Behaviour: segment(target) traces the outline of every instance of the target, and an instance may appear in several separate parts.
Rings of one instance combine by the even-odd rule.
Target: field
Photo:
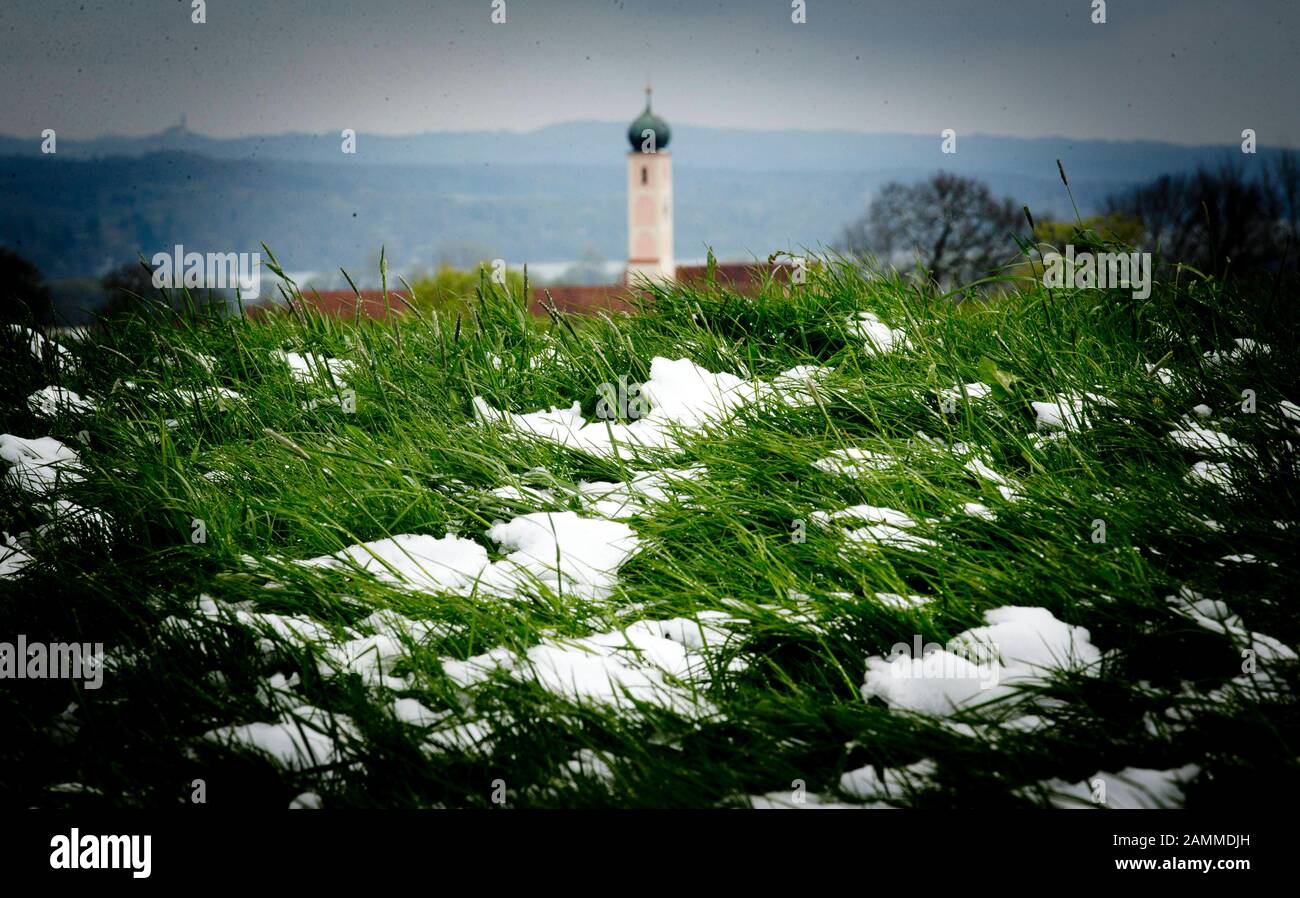
[[[7,807],[749,807],[1252,807],[1300,788],[1296,593],[1300,363],[1295,295],[1274,285],[1211,281],[1185,271],[1138,301],[1122,290],[1047,290],[1032,280],[994,299],[956,303],[827,258],[804,285],[772,284],[755,300],[711,288],[662,292],[637,316],[535,319],[491,284],[463,315],[410,315],[390,323],[339,321],[293,312],[258,323],[185,312],[46,341],[8,326],[3,343],[0,630],[17,677],[17,642],[103,644],[104,660],[78,677],[13,679],[0,694],[6,724],[0,792]]]

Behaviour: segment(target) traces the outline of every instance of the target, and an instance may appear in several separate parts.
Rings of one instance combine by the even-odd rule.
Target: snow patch
[[[1171,431],[1168,435],[1171,440],[1182,447],[1202,453],[1211,454],[1230,452],[1241,449],[1241,444],[1236,440],[1221,432],[1207,428],[1189,421],[1183,429]]]
[[[58,386],[47,386],[32,393],[27,399],[27,406],[35,414],[49,419],[62,415],[72,415],[87,414],[93,412],[96,406],[92,399],[84,399],[75,392]]]
[[[268,756],[287,770],[298,771],[335,764],[344,758],[344,749],[335,735],[354,740],[359,738],[358,731],[350,718],[307,705],[303,705],[285,712],[273,723],[260,722],[214,729],[204,734],[204,740],[219,744],[243,747]]]
[[[944,414],[956,414],[958,405],[963,399],[973,401],[984,399],[991,394],[992,388],[987,384],[978,381],[939,391],[940,411]]]
[[[474,541],[450,534],[439,539],[428,535],[406,534],[352,546],[334,554],[301,561],[299,565],[337,569],[359,569],[396,588],[439,593],[477,593],[506,598],[517,596],[538,582],[554,590],[593,599],[608,597],[617,585],[617,569],[639,549],[639,541],[631,527],[619,522],[581,517],[573,511],[530,513],[489,528],[487,535],[510,552],[503,561],[490,561],[486,549]]]
[[[838,521],[851,520],[868,522],[866,527],[844,529],[844,537],[850,546],[858,547],[879,545],[911,550],[920,550],[939,546],[937,542],[909,531],[918,524],[912,517],[898,510],[867,505],[859,505],[834,512],[815,511],[812,516],[813,520],[824,525]]]
[[[1082,782],[1072,784],[1060,779],[1051,779],[1025,789],[1017,790],[1017,794],[1027,797],[1035,792],[1046,792],[1050,802],[1055,808],[1072,809],[1105,807],[1111,809],[1175,809],[1183,806],[1183,786],[1195,778],[1201,770],[1197,765],[1190,764],[1180,768],[1161,770],[1128,767],[1116,773],[1100,771]]]
[[[909,344],[905,333],[901,329],[892,328],[884,322],[874,312],[864,311],[849,319],[847,326],[849,334],[864,341],[864,349],[869,354],[879,354],[888,353],[901,348],[906,348]]]
[[[889,707],[938,717],[1013,695],[1018,688],[1043,683],[1050,672],[1068,667],[1090,668],[1100,660],[1100,652],[1092,643],[1087,629],[1063,623],[1042,607],[1003,606],[985,613],[986,625],[961,632],[945,647],[933,646],[920,657],[914,657],[912,647],[902,644],[895,646],[890,658],[875,655],[868,659],[862,694],[864,699],[881,698]]]
[[[1039,430],[1058,430],[1075,431],[1085,429],[1092,425],[1087,413],[1091,407],[1114,406],[1113,402],[1095,393],[1085,392],[1079,395],[1071,394],[1060,394],[1045,402],[1035,401],[1031,403],[1037,415],[1037,426]]]
[[[33,330],[18,324],[10,324],[9,329],[21,338],[27,340],[32,357],[37,361],[52,364],[62,373],[74,373],[77,368],[77,361],[67,348]]]
[[[551,638],[519,654],[502,647],[465,660],[443,659],[443,671],[462,688],[474,687],[499,671],[520,682],[532,682],[572,702],[620,706],[638,703],[652,704],[691,717],[713,713],[713,707],[699,692],[710,684],[709,650],[720,646],[729,637],[721,622],[729,620],[722,612],[703,613],[698,620],[682,619],[637,621],[621,629],[579,638]]]
[[[601,420],[588,422],[582,417],[580,401],[566,409],[554,408],[520,415],[494,409],[479,395],[473,400],[476,417],[481,422],[502,424],[517,432],[603,457],[627,457],[627,450],[648,449],[675,452],[680,448],[677,434],[724,421],[745,405],[765,400],[779,400],[789,405],[802,405],[813,401],[812,382],[826,370],[810,365],[787,370],[768,384],[751,382],[727,373],[713,374],[686,359],[672,360],[656,356],[651,362],[650,379],[641,385],[641,394],[651,405],[649,413],[630,424]]]
[[[21,538],[12,538],[5,534],[0,534],[0,579],[11,579],[17,576],[32,560],[31,556],[25,551],[25,547],[20,542]]]
[[[875,766],[869,765],[844,773],[840,781],[840,790],[850,796],[862,800],[899,800],[924,787],[933,777],[937,769],[934,761],[926,759],[900,768],[885,769],[883,774],[877,774]]]
[[[897,459],[888,455],[858,448],[847,448],[833,451],[830,456],[813,462],[813,467],[830,474],[859,478],[866,477],[871,473],[887,469],[897,463]]]
[[[80,473],[81,467],[78,453],[52,437],[26,439],[9,434],[0,434],[0,459],[10,464],[6,476],[10,483],[31,494],[42,495],[49,493],[61,483],[77,482],[83,479]]]
[[[351,377],[356,366],[352,361],[328,357],[309,352],[305,353],[274,350],[272,356],[287,365],[294,381],[300,383],[328,383],[331,378],[340,385],[345,385],[345,378]]]
[[[1204,483],[1227,492],[1235,491],[1231,467],[1228,463],[1201,461],[1194,464],[1188,475],[1188,479],[1194,483]]]

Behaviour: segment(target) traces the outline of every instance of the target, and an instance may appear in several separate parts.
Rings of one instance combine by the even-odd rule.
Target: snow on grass
[[[1188,479],[1194,483],[1203,483],[1217,488],[1226,492],[1231,492],[1235,490],[1231,465],[1225,462],[1200,461],[1195,463],[1188,473]]]
[[[651,406],[647,415],[627,424],[603,420],[587,422],[577,401],[567,409],[556,408],[524,414],[496,411],[480,395],[474,398],[475,415],[481,422],[502,424],[519,433],[552,442],[602,457],[626,457],[627,450],[640,448],[674,452],[679,450],[678,434],[725,421],[743,406],[772,399],[796,406],[813,401],[811,381],[820,375],[822,369],[806,366],[789,369],[768,383],[755,383],[725,372],[714,374],[686,359],[671,360],[658,356],[651,361],[650,379],[641,385],[641,393]]]
[[[909,346],[905,331],[891,327],[880,319],[875,313],[868,311],[858,313],[848,321],[847,326],[849,334],[864,341],[864,347],[868,354],[888,353]]]
[[[611,519],[623,519],[645,515],[656,505],[670,502],[677,494],[676,486],[681,482],[699,480],[706,470],[702,465],[637,473],[627,482],[581,481],[575,486],[558,483],[546,487],[512,486],[499,487],[490,491],[494,497],[524,504],[557,507],[567,505],[571,500],[580,503],[584,514]],[[550,477],[549,471],[539,470],[530,474]]]
[[[1014,480],[1001,474],[991,467],[982,454],[982,449],[962,441],[956,441],[948,444],[939,439],[930,436],[923,431],[917,431],[915,445],[926,447],[961,460],[965,470],[980,480],[992,483],[1005,501],[1014,502],[1020,500],[1020,485]]]
[[[1115,405],[1111,400],[1092,392],[1085,392],[1081,394],[1059,394],[1048,401],[1035,401],[1031,403],[1037,418],[1037,427],[1041,430],[1056,430],[1075,431],[1089,428],[1092,424],[1087,411],[1092,407]]]
[[[624,518],[644,514],[655,505],[669,502],[676,494],[672,484],[676,481],[697,479],[705,471],[701,465],[690,468],[668,469],[663,471],[647,472],[636,475],[626,483],[580,481],[575,491],[588,513],[607,518]]]
[[[1218,567],[1225,567],[1224,562],[1229,562],[1237,564],[1256,564],[1260,563],[1260,559],[1253,553],[1234,553],[1223,557],[1214,564]],[[1271,567],[1275,568],[1279,566],[1276,562],[1265,562]]]
[[[1300,428],[1300,405],[1289,400],[1284,400],[1279,403],[1279,410],[1284,418],[1293,424]]]
[[[366,686],[397,690],[409,688],[409,682],[404,678],[393,676],[391,672],[398,662],[406,658],[408,653],[403,642],[389,633],[377,633],[372,635],[362,636],[340,643],[323,646],[325,656],[318,664],[319,672],[324,676],[339,675],[357,675]]]
[[[28,342],[29,350],[33,358],[37,361],[54,365],[56,369],[64,373],[74,373],[77,369],[76,359],[67,348],[35,331],[22,325],[10,324],[9,329]]]
[[[6,475],[8,482],[30,494],[43,495],[52,491],[61,483],[77,482],[83,480],[78,453],[52,437],[26,439],[10,434],[0,434],[0,459],[9,465]]]
[[[167,370],[177,372],[184,372],[195,367],[208,375],[215,373],[217,366],[217,359],[209,354],[198,352],[185,346],[173,343],[166,347],[168,351],[160,355],[153,360],[153,370]],[[185,365],[183,360],[188,360],[192,365]]]
[[[379,581],[395,588],[429,592],[468,593],[473,592],[491,563],[485,548],[474,541],[450,534],[440,538],[424,534],[401,534],[391,537],[350,546],[334,554],[298,561],[301,566],[341,570],[358,570],[369,574]]]
[[[1178,611],[1206,629],[1225,636],[1232,640],[1236,647],[1253,652],[1261,663],[1270,664],[1282,661],[1294,661],[1300,658],[1294,650],[1275,638],[1246,628],[1240,617],[1233,613],[1225,602],[1206,598],[1201,594],[1184,586],[1177,596],[1166,596],[1166,601]]]
[[[399,690],[410,688],[408,678],[392,675],[392,669],[409,655],[404,640],[421,641],[438,627],[434,624],[405,617],[390,609],[380,609],[351,627],[338,627],[338,639],[333,629],[309,617],[255,611],[245,604],[235,605],[218,601],[205,594],[199,598],[196,619],[170,617],[163,625],[174,632],[203,637],[206,623],[214,622],[237,625],[258,636],[260,650],[266,653],[274,652],[283,645],[313,649],[319,654],[318,673],[324,677],[357,675],[366,687]],[[266,705],[276,696],[298,701],[293,689],[300,682],[297,673],[288,679],[277,673],[258,691]],[[369,636],[358,631],[373,630]]]
[[[973,401],[984,399],[992,393],[992,388],[987,384],[976,381],[940,391],[940,411],[944,414],[956,414],[959,403],[964,400]]]
[[[102,541],[108,537],[110,532],[111,517],[102,511],[87,508],[66,500],[59,499],[52,502],[40,502],[31,507],[46,517],[46,522],[37,526],[34,533],[43,538],[71,538],[77,536],[90,536]]]
[[[813,520],[822,523],[847,520],[851,520],[890,525],[894,527],[907,528],[916,526],[916,520],[904,512],[894,509],[862,504],[834,512],[814,511],[811,516]]]
[[[510,598],[526,592],[540,583],[555,591],[593,599],[606,597],[616,588],[618,568],[640,548],[634,530],[620,522],[582,517],[572,511],[531,513],[491,527],[486,534],[509,552],[503,561],[491,561],[483,545],[452,534],[440,538],[419,534],[406,534],[347,547],[338,553],[298,562],[307,567],[360,570],[395,588],[436,593],[477,594]]]
[[[919,657],[913,657],[912,648],[905,643],[895,646],[890,658],[870,656],[862,691],[863,699],[880,698],[890,707],[939,717],[1013,695],[1017,689],[1042,683],[1052,671],[1073,666],[1088,670],[1100,660],[1100,652],[1092,643],[1087,629],[1063,623],[1044,608],[1005,606],[985,612],[986,625],[961,632],[946,647],[932,646]]]
[[[20,543],[19,538],[12,538],[7,534],[0,534],[0,579],[7,579],[15,577],[32,561],[31,556],[25,551],[25,547]]]
[[[840,782],[840,791],[859,800],[896,801],[906,798],[913,792],[924,788],[936,773],[937,767],[933,761],[927,759],[899,768],[889,768],[879,775],[875,766],[869,765],[843,773]]]
[[[518,681],[534,683],[572,702],[626,707],[641,703],[658,706],[688,717],[713,714],[713,706],[700,693],[711,683],[710,651],[724,644],[729,634],[721,623],[731,619],[720,612],[702,612],[699,619],[642,620],[612,631],[579,638],[551,638],[519,654],[502,647],[465,660],[443,659],[443,671],[463,689],[477,685],[500,672]]]
[[[298,645],[319,645],[333,641],[333,633],[328,626],[311,618],[252,610],[246,603],[234,604],[219,601],[204,593],[198,599],[195,619],[173,616],[162,621],[162,627],[181,634],[200,635],[208,622],[222,622],[237,625],[259,635],[259,649],[265,653],[274,652],[282,642]]]
[[[425,744],[426,750],[433,752],[451,751],[468,752],[480,751],[485,753],[493,748],[491,728],[482,722],[474,721],[458,724],[451,723],[455,718],[449,713],[439,723],[444,724],[429,734]]]
[[[895,610],[904,611],[912,611],[933,603],[933,597],[921,595],[905,595],[888,592],[876,592],[872,594],[876,601]]]
[[[311,809],[318,810],[322,808],[322,800],[320,794],[313,792],[303,792],[296,796],[288,805],[288,809]]]
[[[433,754],[440,754],[448,751],[467,752],[490,752],[495,744],[492,727],[486,722],[477,720],[460,721],[460,711],[433,711],[416,698],[397,698],[389,707],[394,717],[405,725],[424,730],[424,750]]]
[[[1183,787],[1199,776],[1200,768],[1193,763],[1179,768],[1164,770],[1127,767],[1116,773],[1100,771],[1082,782],[1072,783],[1059,779],[1051,779],[1017,791],[1021,796],[1028,797],[1045,794],[1053,807],[1065,809],[1097,808],[1120,809],[1180,809],[1184,802]]]
[[[927,447],[963,459],[963,467],[977,478],[992,483],[1005,501],[1012,502],[1020,500],[1020,484],[996,471],[986,462],[977,449],[964,442],[955,442],[949,445],[918,430],[916,441],[911,446]],[[830,474],[861,479],[869,478],[873,474],[899,464],[902,460],[897,456],[854,447],[834,451],[828,456],[813,462],[813,467]]]
[[[245,401],[243,395],[231,389],[215,386],[205,386],[200,388],[175,388],[151,391],[146,398],[148,402],[161,405],[205,406],[212,405],[222,409]]]
[[[1185,448],[1202,453],[1212,454],[1236,451],[1242,448],[1239,442],[1226,434],[1207,428],[1195,423],[1189,422],[1182,429],[1171,431],[1167,436],[1175,443]]]
[[[1146,364],[1146,369],[1147,373],[1155,376],[1162,385],[1171,388],[1176,385],[1176,377],[1174,373],[1167,368],[1162,367],[1158,369],[1152,364]]]
[[[350,377],[355,369],[355,362],[318,355],[310,352],[304,353],[289,351],[276,351],[271,355],[288,366],[292,378],[299,383],[328,383],[331,378],[340,385],[346,384],[345,378]]]
[[[911,516],[895,509],[866,505],[860,505],[833,512],[816,511],[812,515],[813,520],[824,525],[834,522],[849,520],[866,522],[868,526],[856,528],[846,528],[843,534],[847,544],[855,548],[885,546],[909,550],[922,550],[938,546],[937,542],[909,531],[918,524]]]
[[[590,748],[583,748],[575,752],[572,758],[566,763],[564,772],[568,779],[572,781],[584,779],[598,782],[607,785],[612,784],[616,778],[615,772],[604,756]]]
[[[345,749],[339,738],[355,741],[360,737],[352,719],[308,705],[302,705],[283,712],[274,722],[260,722],[217,728],[206,732],[203,737],[207,741],[253,751],[267,756],[288,770],[299,771],[337,764],[345,758]]]
[[[1203,358],[1208,366],[1215,367],[1240,361],[1248,356],[1257,355],[1268,355],[1271,351],[1271,347],[1248,338],[1238,338],[1234,340],[1235,347],[1225,351],[1214,350],[1205,352]]]
[[[824,472],[842,476],[860,478],[865,477],[872,473],[887,469],[899,462],[895,457],[885,454],[859,448],[848,448],[833,451],[831,455],[813,462],[813,467]]]
[[[1231,395],[1202,382],[1198,363],[1146,378],[1133,360],[1164,358],[1213,336],[1185,315],[1188,332],[1152,341],[1149,328],[1066,304],[1040,316],[1044,294],[1009,291],[972,315],[874,280],[750,301],[676,291],[638,317],[550,323],[564,344],[563,384],[617,378],[664,351],[726,360],[726,376],[680,359],[654,358],[641,421],[584,420],[591,396],[573,408],[513,416],[478,403],[467,422],[465,370],[503,388],[549,389],[532,364],[541,327],[485,296],[476,316],[322,328],[288,317],[202,328],[126,322],[103,343],[70,342],[86,369],[75,381],[39,372],[20,345],[9,431],[69,438],[32,417],[73,397],[52,388],[26,404],[36,387],[69,384],[96,400],[95,448],[63,458],[83,481],[67,494],[98,509],[0,488],[19,535],[0,544],[11,627],[96,620],[109,649],[107,691],[50,696],[21,755],[47,774],[24,789],[37,801],[51,782],[168,798],[157,782],[184,781],[195,757],[235,778],[248,770],[209,743],[257,750],[282,769],[257,775],[268,801],[432,805],[479,805],[497,772],[510,784],[511,805],[740,804],[775,807],[890,807],[917,797],[964,806],[1043,779],[1063,792],[1099,766],[1101,778],[1176,778],[1141,766],[1201,765],[1197,788],[1208,803],[1231,803],[1238,770],[1264,780],[1286,771],[1297,628],[1286,614],[1286,536],[1273,521],[1294,518],[1288,476],[1300,405],[1266,403],[1259,416],[1226,416]],[[288,386],[365,372],[370,360],[383,375],[383,399],[346,422],[301,414],[301,402],[336,403],[326,386]],[[991,353],[1016,369],[1016,393],[1050,406],[1042,431],[964,376]],[[1140,428],[1082,440],[1073,430],[1101,412],[1083,390],[1121,386]],[[606,459],[641,446],[699,450],[698,456],[609,467],[538,443],[537,419],[551,440]],[[932,358],[903,351],[904,308],[926,313],[945,343]],[[1126,545],[1159,547],[1159,555],[1079,545],[1100,501]],[[1282,351],[1248,360],[1260,397],[1287,395]],[[1166,605],[1151,585],[1185,581],[1199,570],[1227,602],[1186,595]],[[1183,469],[1198,461],[1242,499],[1189,488],[1170,498]],[[1161,673],[1143,685],[1128,664],[1101,665],[1089,633],[1055,618],[1058,609],[1116,653]],[[192,404],[235,401],[216,382],[247,393],[249,406],[191,421]],[[198,514],[219,530],[217,545],[191,545],[183,523]],[[321,338],[348,345],[356,370],[317,357]],[[788,520],[817,510],[824,532],[792,540]],[[791,365],[857,356],[820,389],[823,368]],[[981,403],[979,414],[935,415],[928,383],[948,413],[961,400]],[[82,536],[111,527],[123,544],[111,554]],[[752,406],[809,406],[803,415],[747,415]],[[231,550],[258,558],[259,570],[224,570]],[[180,419],[169,446],[151,446],[164,418]],[[0,464],[10,482],[43,455]],[[681,436],[701,428],[729,437],[716,446]],[[159,626],[178,594],[201,598]],[[760,381],[743,376],[750,364],[786,374]],[[292,436],[293,447],[264,441],[264,427]],[[1110,806],[1136,804],[1109,781]],[[1266,464],[1246,467],[1242,447],[1256,447]],[[928,420],[941,438],[908,437]],[[880,299],[880,318],[851,312]],[[33,583],[58,602],[27,600]],[[1104,676],[1072,700],[1069,687]],[[201,348],[220,366],[188,360]]]
[[[47,386],[31,394],[27,400],[28,407],[35,414],[48,418],[66,415],[88,414],[95,410],[95,402],[90,399],[84,399],[75,392],[58,386]]]
[[[539,512],[521,516],[488,529],[488,536],[510,552],[504,562],[493,563],[489,577],[499,595],[515,595],[526,585],[539,581],[557,593],[566,592],[591,599],[606,598],[616,588],[618,568],[640,548],[635,532],[628,525],[618,522],[585,518],[573,512]]]
[[[972,455],[963,462],[963,468],[978,478],[992,483],[1003,499],[1009,502],[1020,500],[1019,484],[994,470],[990,465],[977,455]]]
[[[760,810],[810,809],[831,810],[883,809],[892,807],[885,804],[863,804],[835,801],[818,793],[786,791],[787,792],[772,792],[762,795],[750,796],[747,800],[751,809]]]
[[[858,548],[884,546],[914,551],[920,551],[938,547],[938,543],[931,539],[919,536],[903,528],[888,524],[874,524],[863,527],[847,529],[844,534],[846,542],[852,547]]]

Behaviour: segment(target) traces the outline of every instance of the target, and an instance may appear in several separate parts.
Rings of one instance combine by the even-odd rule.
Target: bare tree
[[[1277,195],[1283,206],[1282,211],[1292,245],[1292,252],[1296,252],[1296,245],[1300,243],[1300,157],[1295,150],[1285,149],[1276,158],[1270,174],[1271,187]]]
[[[115,317],[148,310],[149,299],[157,297],[158,292],[153,285],[150,271],[139,260],[131,262],[126,262],[105,274],[100,282],[106,300],[99,312],[106,317]]]
[[[1144,223],[1150,245],[1166,259],[1192,265],[1217,276],[1229,271],[1246,272],[1274,267],[1280,257],[1278,226],[1284,215],[1284,199],[1267,178],[1248,178],[1239,164],[1225,162],[1216,169],[1201,168],[1190,174],[1161,176],[1150,183],[1107,198],[1104,205],[1108,212],[1134,215]]]
[[[50,291],[41,273],[32,263],[6,247],[0,246],[0,320],[42,326],[54,323],[55,317]]]
[[[1011,234],[1022,221],[1017,205],[1008,198],[997,200],[983,181],[940,172],[923,182],[911,185],[894,182],[885,185],[870,204],[865,215],[847,226],[836,248],[854,254],[870,253],[887,260],[903,253],[911,253],[931,278],[939,283],[965,283],[997,269],[1016,252]]]

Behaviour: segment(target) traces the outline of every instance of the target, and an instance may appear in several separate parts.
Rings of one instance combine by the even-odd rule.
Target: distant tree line
[[[1300,246],[1300,155],[1290,150],[1281,153],[1260,173],[1250,176],[1242,163],[1226,161],[1215,168],[1200,167],[1193,173],[1164,175],[1148,183],[1114,193],[1102,202],[1102,215],[1075,222],[1035,221],[1031,242],[1059,245],[1086,231],[1154,253],[1165,264],[1184,264],[1215,276],[1296,270]],[[944,286],[966,284],[1007,270],[1018,254],[1016,240],[1030,237],[1030,219],[1021,205],[1011,199],[994,197],[985,182],[941,171],[918,184],[887,183],[872,200],[864,214],[846,227],[835,249],[856,256],[872,255],[881,262],[898,264],[901,259],[912,261],[927,279]]]
[[[1285,151],[1257,178],[1246,176],[1241,165],[1225,162],[1215,169],[1200,168],[1192,174],[1164,175],[1147,184],[1108,197],[1103,206],[1106,213],[1128,215],[1141,221],[1145,230],[1145,247],[1158,254],[1165,262],[1184,263],[1212,275],[1274,271],[1284,266],[1295,270],[1297,246],[1297,204],[1300,200],[1300,162],[1295,151]]]
[[[41,272],[29,261],[6,247],[0,246],[0,319],[5,323],[20,323],[26,325],[48,326],[56,322],[54,308],[49,288]]]
[[[184,303],[178,290],[165,291],[153,286],[151,269],[140,260],[123,263],[92,283],[93,288],[85,294],[85,299],[97,319],[108,320],[126,315],[166,313],[170,309],[179,309]],[[65,324],[58,314],[53,301],[51,288],[38,268],[25,258],[0,245],[0,322],[42,327]],[[201,290],[192,292],[190,302],[197,307],[220,307],[227,304],[223,291]]]

